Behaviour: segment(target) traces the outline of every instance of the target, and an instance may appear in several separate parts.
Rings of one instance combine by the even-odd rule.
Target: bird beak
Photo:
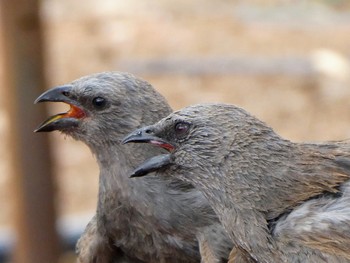
[[[151,125],[147,127],[141,128],[133,132],[128,135],[122,140],[122,144],[131,143],[129,142],[142,143],[149,143],[167,150],[170,152],[174,150],[175,146],[164,140],[154,135],[153,129],[151,129]]]
[[[154,135],[154,131],[151,125],[147,127],[141,128],[133,132],[128,135],[122,140],[122,144],[133,142],[138,143],[149,143],[165,149],[170,152],[174,150],[175,148],[173,145],[162,139]],[[171,154],[163,154],[154,157],[146,161],[136,168],[129,177],[141,177],[146,175],[152,172],[157,171],[170,165],[172,162]]]
[[[141,177],[146,175],[152,172],[154,172],[166,167],[171,164],[171,154],[164,154],[162,155],[156,156],[146,161],[135,169],[130,176],[130,178],[137,177]]]
[[[72,88],[69,84],[65,86],[60,86],[49,90],[45,92],[36,99],[34,103],[47,102],[62,102],[71,106],[68,112],[56,114],[57,115],[52,116],[42,123],[39,126],[34,132],[50,132],[56,130],[63,130],[79,126],[79,119],[80,119],[86,116],[85,112],[80,108],[78,102],[70,98],[69,95]]]

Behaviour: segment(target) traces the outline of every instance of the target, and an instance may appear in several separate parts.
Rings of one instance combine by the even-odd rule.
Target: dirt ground
[[[166,0],[136,1],[88,0],[83,2],[76,0],[45,0],[42,11],[47,45],[47,73],[51,87],[61,84],[90,73],[109,70],[127,70],[147,80],[168,99],[174,109],[201,102],[225,102],[239,105],[265,121],[284,137],[298,141],[336,140],[350,138],[350,67],[349,63],[350,47],[350,4],[346,1],[252,1]],[[93,213],[96,205],[98,170],[93,157],[86,146],[54,132],[51,136],[54,147],[57,171],[57,205],[61,216],[83,213]],[[215,71],[204,74],[192,74],[168,72],[161,73],[138,70],[124,66],[130,61],[137,64],[149,61],[182,60],[184,64],[201,58],[222,59],[238,58],[256,63],[258,59],[272,68],[268,73],[250,72],[249,68],[231,72]],[[0,215],[0,226],[10,226],[11,208],[6,204],[10,194],[7,187],[9,180],[6,172],[11,169],[3,160],[0,166],[3,175],[0,179],[0,201],[2,208]],[[279,64],[271,63],[276,59],[290,59],[307,62],[310,68],[307,72],[279,71]],[[6,133],[6,119],[0,111],[0,133]],[[53,104],[50,109],[53,114],[67,107]],[[1,160],[6,159],[5,149],[0,149]]]

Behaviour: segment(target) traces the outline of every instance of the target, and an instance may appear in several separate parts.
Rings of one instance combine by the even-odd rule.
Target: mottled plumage
[[[198,239],[203,242],[202,253],[206,248],[215,254],[217,262],[228,257],[231,242],[202,193],[189,184],[170,177],[164,178],[152,176],[139,180],[130,179],[128,176],[140,161],[160,154],[164,150],[147,145],[122,145],[120,142],[124,135],[139,127],[151,124],[169,114],[171,110],[165,99],[146,82],[126,73],[106,72],[84,77],[65,85],[48,91],[39,97],[36,101],[55,101],[68,103],[71,107],[69,112],[53,116],[42,124],[37,131],[46,131],[59,130],[68,135],[87,144],[96,157],[100,170],[99,191],[97,211],[78,244],[79,261],[85,263],[108,263],[122,251],[128,258],[129,262],[137,262],[136,259],[145,262],[161,262],[165,263],[178,262],[200,262]]]
[[[155,124],[135,131],[125,138],[123,142],[148,142],[169,149],[171,153],[162,156],[161,174],[175,176],[192,184],[204,193],[233,241],[239,247],[238,251],[232,252],[232,257],[241,262],[246,261],[238,258],[247,253],[258,262],[350,262],[350,190],[349,186],[350,170],[350,143],[343,142],[309,143],[294,143],[280,137],[269,127],[242,109],[232,105],[220,104],[205,104],[192,106],[174,113]],[[133,172],[133,176],[141,176],[146,174],[147,170],[157,166],[157,157],[153,157],[152,161],[147,161]]]

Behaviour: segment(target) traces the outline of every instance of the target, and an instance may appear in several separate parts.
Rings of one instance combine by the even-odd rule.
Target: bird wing
[[[233,247],[229,255],[229,258],[228,263],[255,263],[256,261],[248,255],[247,254],[246,252],[236,247]]]
[[[97,219],[96,214],[90,221],[81,237],[80,237],[76,246],[76,252],[78,256],[77,263],[91,262],[95,262],[98,258],[99,262],[121,262],[121,260],[127,263],[136,262],[135,260],[127,259],[123,252],[116,247],[109,244],[108,237],[100,234],[97,228]]]
[[[233,246],[233,243],[220,223],[218,222],[217,224],[213,224],[202,228],[197,234],[197,240],[198,240],[201,257],[201,261],[204,263],[217,262],[222,262],[223,260],[227,261],[228,256]]]
[[[335,142],[331,143],[309,144],[303,145],[304,150],[300,151],[302,153],[299,160],[302,160],[297,164],[303,168],[303,180],[305,180],[307,184],[310,184],[309,188],[313,190],[319,188],[320,188],[321,193],[325,191],[335,193],[339,191],[339,186],[350,179],[350,143],[346,142]]]
[[[294,155],[291,161],[286,160],[275,165],[273,163],[265,168],[267,176],[262,180],[260,180],[260,187],[265,193],[266,198],[262,199],[265,202],[261,205],[266,205],[267,215],[267,219],[270,220],[278,217],[286,211],[294,209],[300,205],[313,199],[327,195],[341,195],[340,188],[350,180],[350,144],[346,143],[326,143],[322,144],[304,144],[299,146],[298,155]]]
[[[262,214],[247,207],[240,207],[238,208],[225,210],[221,217],[222,223],[234,242],[239,248],[240,252],[238,255],[234,252],[231,253],[230,259],[232,260],[237,256],[239,258],[246,258],[241,253],[252,256],[251,261],[270,263],[271,262],[283,262],[283,256],[279,251],[267,227],[267,222]]]
[[[279,241],[286,242],[291,241],[298,242],[302,245],[330,254],[341,256],[350,260],[350,186],[350,182],[348,182],[341,187],[342,196],[338,197],[326,196],[311,200],[304,203],[294,210],[286,217],[278,221],[274,230],[274,234]]]

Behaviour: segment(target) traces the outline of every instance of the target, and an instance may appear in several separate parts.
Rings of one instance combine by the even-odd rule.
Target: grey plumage
[[[261,262],[350,262],[350,211],[349,207],[350,195],[350,144],[346,142],[306,143],[294,143],[280,137],[269,127],[242,109],[232,105],[220,104],[206,104],[189,107],[172,114],[153,125],[136,130],[125,138],[123,142],[146,142],[171,149],[171,153],[161,157],[169,161],[161,165],[162,173],[174,176],[192,184],[203,192],[214,209],[233,241],[239,248],[237,253],[232,253],[233,261],[243,262],[247,259],[239,259],[244,254],[250,255],[252,259]],[[156,156],[151,162],[147,161],[134,171],[133,176],[144,176],[150,166],[156,166]]]
[[[147,145],[122,145],[120,141],[124,135],[139,127],[151,124],[169,114],[171,110],[165,99],[146,82],[126,73],[106,72],[84,77],[63,86],[52,89],[41,95],[36,102],[55,101],[68,103],[72,108],[67,112],[50,117],[36,131],[48,131],[59,130],[68,135],[87,144],[96,157],[100,170],[98,204],[96,214],[87,227],[77,246],[80,263],[106,263],[121,258],[127,262],[200,262],[199,246],[204,254],[207,248],[214,254],[217,261],[228,257],[231,242],[204,196],[191,185],[170,177],[162,178],[151,176],[138,181],[127,177],[140,161],[162,153],[164,150]]]

